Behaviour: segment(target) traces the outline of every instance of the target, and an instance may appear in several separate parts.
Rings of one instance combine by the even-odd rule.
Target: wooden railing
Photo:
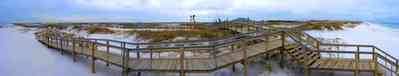
[[[390,55],[384,51],[375,46],[371,45],[362,45],[344,44],[321,44],[321,48],[325,51],[319,51],[322,53],[326,53],[333,54],[331,53],[340,54],[354,54],[353,57],[351,57],[349,58],[353,58],[357,61],[364,60],[372,60],[369,62],[373,63],[373,66],[374,69],[379,70],[376,68],[380,68],[376,65],[374,65],[374,64],[378,64],[379,65],[387,70],[396,74],[399,70],[397,69],[399,68],[398,63],[398,59]],[[341,48],[339,49],[330,49],[332,48]],[[344,58],[349,56],[340,56]]]
[[[257,32],[247,33],[223,39],[211,40],[186,41],[174,42],[145,43],[132,43],[114,40],[102,39],[88,39],[76,37],[63,37],[63,33],[59,32],[55,35],[49,35],[37,33],[36,38],[40,41],[44,42],[48,45],[59,45],[62,47],[54,47],[61,49],[69,49],[65,47],[73,47],[73,52],[78,48],[77,50],[84,51],[83,49],[87,49],[86,46],[93,46],[93,54],[86,54],[89,56],[98,59],[103,60],[110,64],[115,64],[119,66],[125,67],[129,66],[128,63],[136,62],[143,60],[149,60],[150,63],[147,63],[151,66],[148,68],[156,70],[160,67],[152,67],[157,61],[162,60],[169,60],[180,61],[174,65],[182,65],[183,65],[180,69],[179,66],[175,67],[179,69],[173,69],[176,70],[182,69],[191,70],[188,68],[183,68],[191,65],[184,64],[181,62],[187,63],[195,61],[207,61],[211,63],[209,67],[204,70],[216,70],[217,68],[224,67],[228,64],[236,63],[242,59],[250,57],[250,53],[243,55],[243,57],[236,61],[229,60],[225,61],[221,61],[220,58],[223,56],[235,53],[240,54],[238,55],[244,54],[244,51],[249,51],[246,49],[242,49],[247,46],[256,45],[261,42],[254,43],[253,40],[258,40],[265,39],[264,37],[275,34],[280,33],[278,32],[265,33],[260,31]],[[107,54],[112,54],[119,55],[122,62],[121,64],[115,63],[110,63],[112,62],[109,56],[105,57],[96,57],[96,52],[103,52]],[[178,54],[175,56],[163,56],[159,54],[172,53]],[[195,53],[199,54],[203,54],[200,56],[190,56],[190,53]],[[271,41],[282,40],[280,39],[268,39]],[[180,46],[176,46],[180,44],[184,44]],[[85,45],[89,43],[91,45]]]
[[[365,60],[370,60],[372,61],[367,61],[371,63],[374,70],[379,70],[378,68],[382,67],[383,68],[395,74],[396,75],[398,75],[399,68],[398,59],[397,59],[379,48],[375,46],[371,45],[364,45],[344,44],[332,44],[322,43],[317,39],[313,37],[306,33],[300,32],[290,31],[286,31],[287,35],[292,35],[290,37],[305,43],[312,46],[313,47],[306,47],[310,49],[310,51],[320,52],[321,57],[323,58],[338,59],[336,58],[349,59],[355,59],[355,65],[356,65],[354,69],[359,69],[359,63]]]
[[[144,43],[133,43],[114,40],[104,39],[88,39],[77,37],[65,37],[68,35],[64,33],[52,34],[36,33],[36,38],[46,44],[51,45],[57,45],[54,47],[61,49],[67,49],[72,47],[72,53],[74,54],[78,51],[84,51],[84,49],[91,49],[89,53],[85,55],[90,56],[94,59],[92,60],[99,59],[103,60],[107,62],[112,62],[108,56],[115,54],[121,56],[122,64],[114,63],[106,63],[109,64],[115,64],[124,67],[125,71],[133,69],[128,69],[128,64],[134,62],[134,60],[150,60],[150,69],[160,69],[156,67],[152,67],[156,60],[174,60],[179,62],[175,64],[180,66],[176,66],[177,70],[189,70],[187,63],[194,61],[206,61],[211,60],[211,67],[205,68],[208,70],[222,67],[227,65],[222,65],[223,62],[217,59],[225,55],[233,54],[234,53],[243,54],[244,57],[240,59],[246,59],[250,56],[246,47],[248,47],[262,43],[263,42],[252,42],[258,40],[265,40],[273,42],[281,42],[282,39],[282,46],[289,45],[284,42],[287,38],[283,35],[287,35],[291,38],[297,40],[297,43],[301,43],[306,48],[311,49],[308,51],[315,51],[320,53],[322,57],[329,58],[333,58],[331,54],[350,54],[354,57],[348,57],[351,59],[355,59],[356,63],[356,69],[360,68],[358,63],[365,59],[376,65],[373,65],[374,69],[380,68],[377,65],[377,64],[386,69],[394,73],[398,73],[398,59],[397,59],[380,49],[375,46],[369,45],[361,45],[339,44],[326,44],[322,43],[315,38],[305,33],[294,31],[275,31],[271,32],[259,31],[249,33],[241,34],[236,36],[218,39],[210,40],[183,41],[175,42]],[[111,54],[106,57],[96,57],[96,52],[104,52],[107,54]],[[160,55],[160,54],[171,52],[176,53],[176,56],[164,56]],[[191,56],[188,54],[195,52],[202,54],[204,54],[200,56]],[[281,37],[274,38],[270,39],[265,39],[276,35]],[[233,62],[229,61],[225,64],[237,63],[235,61]],[[333,48],[339,48],[334,50]],[[324,54],[330,54],[328,55],[322,55]],[[368,54],[371,57],[367,57]],[[52,31],[46,31],[49,32],[54,32]]]

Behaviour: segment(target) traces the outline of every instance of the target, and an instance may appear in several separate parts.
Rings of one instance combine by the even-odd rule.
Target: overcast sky
[[[298,20],[321,19],[367,20],[368,21],[394,21],[399,18],[399,0],[0,0],[0,22],[26,22],[49,21],[97,21],[101,22],[108,21],[134,21],[138,22],[147,21],[188,21],[189,15],[196,14],[201,21],[212,21],[216,18],[229,19],[240,17],[247,17],[259,20],[268,19],[293,19]]]

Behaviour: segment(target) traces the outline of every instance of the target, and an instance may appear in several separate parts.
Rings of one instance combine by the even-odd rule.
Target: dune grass
[[[194,29],[188,30],[184,30],[166,31],[128,31],[132,34],[137,34],[139,38],[148,40],[151,42],[159,42],[167,40],[172,40],[178,37],[191,38],[205,39],[209,39],[221,37],[230,36],[232,35],[232,33],[227,31],[224,31],[218,28],[212,28],[204,26],[194,26],[193,25]]]
[[[346,28],[353,28],[357,26],[359,23],[360,25],[360,22],[352,21],[319,21],[315,22],[308,22],[298,27],[297,28],[297,29],[306,30],[322,30],[333,31],[342,30]]]
[[[106,27],[92,26],[88,27],[84,29],[87,30],[87,33],[92,34],[109,34],[114,33],[114,31]]]

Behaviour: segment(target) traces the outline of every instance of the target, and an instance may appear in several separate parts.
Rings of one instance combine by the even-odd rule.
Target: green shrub
[[[87,28],[86,29],[89,34],[99,33],[104,34],[114,33],[114,31],[110,29],[105,27],[91,26]]]

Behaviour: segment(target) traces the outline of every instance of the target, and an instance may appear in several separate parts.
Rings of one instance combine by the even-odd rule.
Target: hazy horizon
[[[279,19],[302,20],[313,20],[311,19],[320,20],[352,20],[363,21],[386,22],[399,22],[395,19],[399,19],[399,14],[394,14],[399,12],[399,1],[395,0],[303,0],[299,1],[293,0],[167,0],[169,1],[161,0],[83,0],[2,0],[0,3],[0,23],[23,22],[74,22],[78,21],[91,22],[159,22],[188,21],[190,15],[194,14],[197,15],[199,21],[213,21],[217,18],[228,19],[232,19],[240,17],[249,18],[257,20]]]

